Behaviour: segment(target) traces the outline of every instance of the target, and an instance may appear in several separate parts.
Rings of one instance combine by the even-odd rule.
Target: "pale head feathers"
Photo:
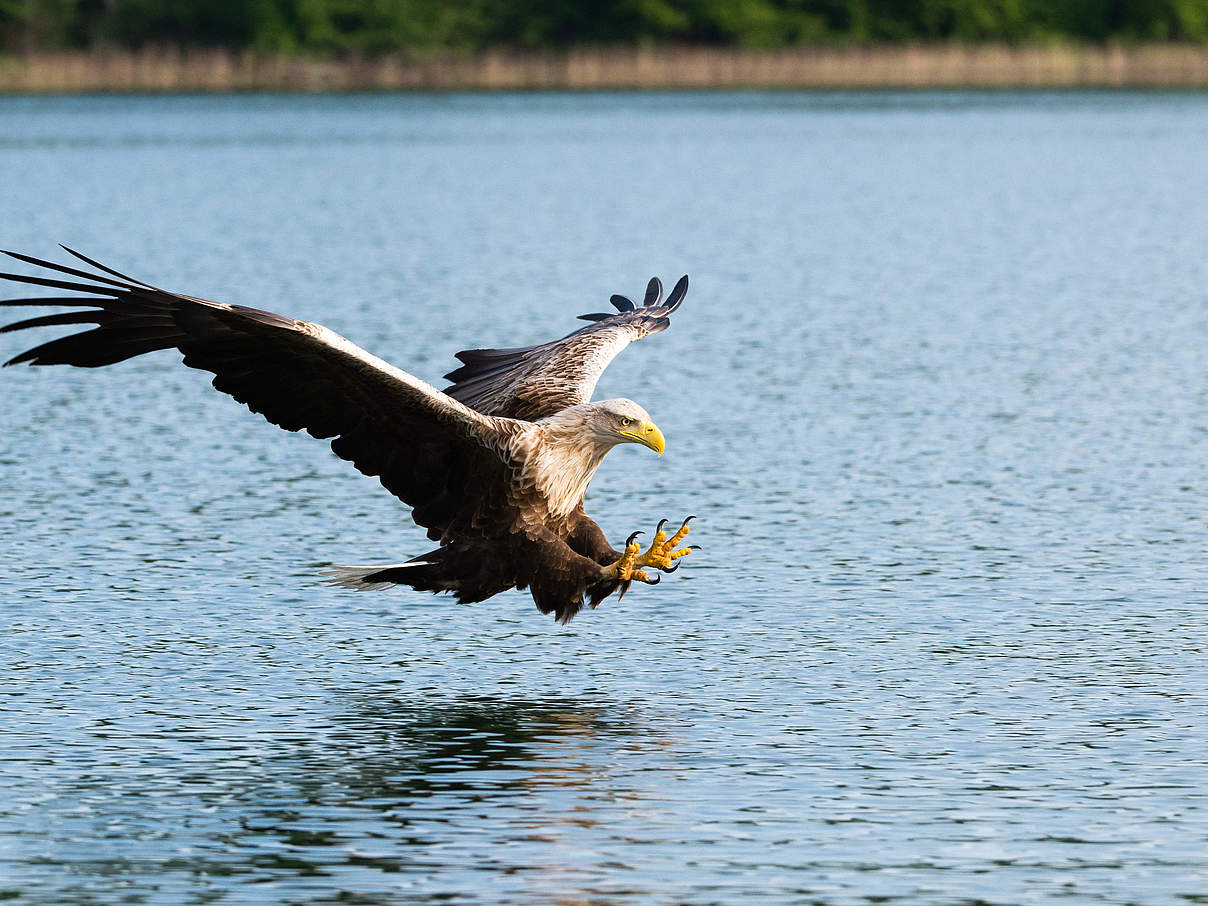
[[[572,431],[578,443],[585,435],[606,452],[618,443],[628,442],[632,439],[622,435],[621,431],[634,424],[643,425],[650,422],[650,415],[643,407],[629,399],[620,398],[587,403],[572,406],[542,420],[537,424],[548,425],[554,435]]]
[[[547,500],[552,516],[566,516],[582,503],[589,483],[606,454],[617,444],[635,440],[621,433],[635,425],[650,424],[650,417],[645,409],[633,401],[621,398],[575,405],[536,422],[537,436],[524,470],[527,476]]]

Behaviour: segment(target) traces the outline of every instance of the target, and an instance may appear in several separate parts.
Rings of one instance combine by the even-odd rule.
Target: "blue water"
[[[588,508],[614,538],[695,512],[698,551],[677,574],[559,627],[516,591],[466,608],[405,589],[362,595],[318,584],[326,563],[395,562],[427,548],[400,504],[313,439],[285,434],[246,412],[167,352],[100,371],[13,368],[0,372],[0,709],[0,895],[31,903],[427,903],[533,904],[1184,903],[1208,900],[1208,389],[1208,95],[1198,94],[747,94],[0,99],[0,246],[49,256],[60,241],[161,286],[318,320],[416,375],[436,381],[464,346],[525,344],[563,334],[615,292],[638,295],[651,274],[694,281],[671,330],[629,350],[609,369],[597,396],[631,396],[650,410],[669,440],[665,457],[625,446],[610,455],[589,492]],[[0,335],[5,360],[39,338]]]

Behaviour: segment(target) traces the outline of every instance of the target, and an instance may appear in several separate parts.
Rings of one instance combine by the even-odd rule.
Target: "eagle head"
[[[665,449],[665,440],[661,431],[653,422],[645,409],[633,401],[622,398],[603,401],[591,404],[593,411],[588,423],[595,441],[600,446],[605,448],[621,443],[632,442],[647,446],[661,456]]]

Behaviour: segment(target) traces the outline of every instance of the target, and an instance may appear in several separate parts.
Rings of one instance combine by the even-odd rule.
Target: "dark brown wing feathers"
[[[53,339],[18,355],[5,364],[104,366],[159,349],[178,348],[186,365],[214,373],[213,385],[287,431],[305,431],[318,438],[332,438],[332,449],[412,507],[414,520],[438,539],[461,525],[486,525],[507,503],[500,490],[506,469],[499,455],[471,436],[456,414],[380,369],[368,355],[322,328],[268,311],[210,302],[162,290],[138,281],[96,275],[21,254],[9,253],[14,259],[96,282],[80,283],[38,276],[0,274],[10,281],[87,293],[91,298],[38,298],[7,300],[0,305],[67,305],[76,310],[31,318],[8,325],[3,331],[94,323],[94,329]],[[74,252],[75,256],[116,277],[121,276]]]

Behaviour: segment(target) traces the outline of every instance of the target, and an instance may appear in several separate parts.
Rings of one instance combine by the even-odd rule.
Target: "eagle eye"
[[[622,427],[629,427],[633,422],[632,418],[622,418],[620,423]]]

